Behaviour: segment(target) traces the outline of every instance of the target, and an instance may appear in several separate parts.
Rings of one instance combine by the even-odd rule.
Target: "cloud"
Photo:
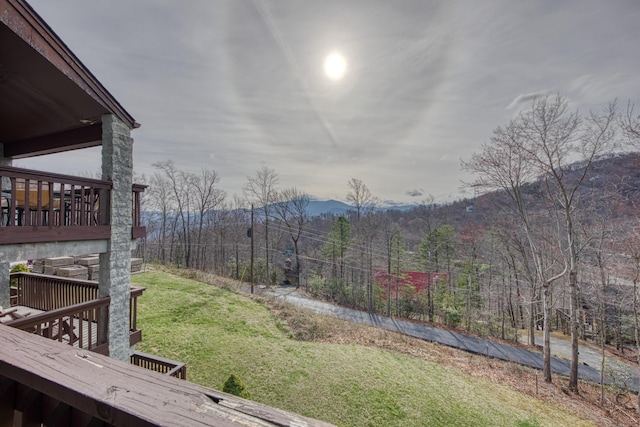
[[[381,0],[355,1],[291,2],[287,0],[158,2],[154,0],[112,0],[84,8],[85,0],[28,0],[31,5],[142,126],[133,132],[136,172],[152,175],[154,162],[172,159],[181,170],[196,171],[203,167],[217,171],[228,194],[241,194],[247,177],[262,165],[277,169],[283,186],[293,185],[319,198],[341,198],[346,192],[345,182],[357,176],[381,199],[413,202],[432,193],[435,200],[451,200],[465,195],[458,188],[462,173],[458,167],[459,157],[470,155],[491,137],[493,129],[509,120],[534,97],[558,92],[572,100],[572,108],[589,109],[614,98],[639,104],[640,56],[631,54],[640,38],[640,10],[632,0],[611,5],[595,0],[531,3],[499,0],[457,7],[454,3],[413,0],[390,2]],[[58,173],[99,170],[100,148],[20,160],[22,167],[48,170],[54,164]],[[328,81],[321,68],[325,54],[339,49],[349,61],[349,74],[338,83]]]
[[[417,189],[413,188],[415,189],[410,189],[406,191],[405,192],[406,195],[413,197],[419,197],[423,195],[424,195],[424,189]]]
[[[523,103],[527,103],[531,101],[537,97],[545,96],[547,93],[547,91],[539,91],[535,92],[523,94],[519,94],[506,108],[506,109],[510,110]]]

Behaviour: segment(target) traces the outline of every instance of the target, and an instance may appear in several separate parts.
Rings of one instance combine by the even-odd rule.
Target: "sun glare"
[[[337,52],[333,52],[326,57],[324,63],[324,70],[327,77],[332,80],[338,80],[342,78],[346,73],[347,67],[347,63],[345,57],[341,54]]]

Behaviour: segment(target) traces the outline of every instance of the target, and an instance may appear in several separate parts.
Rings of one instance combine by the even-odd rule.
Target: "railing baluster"
[[[93,348],[107,342],[108,320],[108,307],[97,307],[81,312],[74,312],[70,314],[65,311],[70,307],[89,303],[100,300],[97,283],[88,281],[30,273],[22,272],[18,273],[11,273],[10,278],[17,280],[17,304],[46,312],[28,317],[32,319],[52,311],[63,311],[63,316],[70,316],[71,327],[75,324],[81,342],[79,345]],[[144,288],[133,287],[131,291],[130,308],[130,324],[131,332],[137,331],[137,297],[142,294]],[[46,325],[41,324],[38,330],[41,335],[46,333]],[[77,318],[78,322],[73,322],[73,317]],[[61,319],[57,318],[50,321],[56,321]]]
[[[0,218],[3,227],[12,226],[30,226],[35,227],[24,232],[41,234],[43,239],[53,237],[52,230],[44,228],[63,227],[103,227],[109,225],[109,211],[111,204],[110,198],[112,185],[111,181],[84,178],[0,165],[0,180],[5,184],[2,188],[3,198],[2,216]],[[140,238],[145,231],[141,228],[141,196],[147,186],[136,184],[132,184],[131,210],[133,218],[132,226],[137,228],[135,235]],[[106,238],[107,229],[102,228],[94,231],[83,230],[81,234],[75,234],[81,240],[89,240],[94,238]],[[0,244],[22,243],[21,236],[14,233],[8,233],[4,236],[0,235]]]

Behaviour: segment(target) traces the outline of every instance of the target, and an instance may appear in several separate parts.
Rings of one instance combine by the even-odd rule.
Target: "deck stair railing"
[[[101,298],[31,315],[6,322],[5,325],[13,327],[61,342],[87,350],[94,350],[107,343],[108,316],[110,297]]]
[[[184,363],[137,351],[130,357],[131,364],[138,366],[164,374],[168,376],[172,376],[181,379],[186,379],[186,364]]]
[[[12,285],[12,294],[11,305],[44,312],[31,314],[23,319],[7,322],[8,325],[31,331],[43,336],[69,342],[72,345],[76,345],[76,338],[80,332],[85,333],[89,326],[95,324],[95,328],[91,326],[91,333],[94,340],[90,344],[85,340],[86,345],[81,347],[102,352],[106,351],[105,347],[98,347],[107,340],[101,334],[106,334],[108,321],[105,313],[95,312],[96,308],[106,304],[108,308],[110,299],[99,298],[99,287],[98,282],[23,272],[10,274]],[[137,298],[141,296],[145,289],[141,287],[131,287],[130,296],[130,333],[132,337],[132,344],[141,340],[141,332],[137,327]],[[74,332],[56,334],[58,323],[63,332]],[[85,312],[85,309],[95,310],[92,312]]]

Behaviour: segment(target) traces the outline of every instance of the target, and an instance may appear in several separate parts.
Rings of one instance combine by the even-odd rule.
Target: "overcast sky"
[[[460,163],[489,139],[495,127],[506,124],[535,94],[562,93],[574,107],[586,111],[616,98],[624,105],[630,100],[640,105],[640,0],[451,1],[247,0],[113,0],[98,2],[82,0],[29,0],[31,5],[124,107],[143,126],[133,131],[135,171],[148,176],[154,173],[153,162],[173,160],[178,169],[197,172],[204,168],[215,170],[221,176],[220,187],[239,196],[248,177],[264,165],[276,169],[282,187],[296,186],[318,199],[345,199],[350,178],[359,178],[382,200],[416,203],[433,196],[438,202],[462,197]],[[99,171],[99,148],[65,154],[18,161],[14,165],[74,174]],[[332,79],[324,71],[324,61],[331,52],[339,52],[347,66],[343,77]]]

